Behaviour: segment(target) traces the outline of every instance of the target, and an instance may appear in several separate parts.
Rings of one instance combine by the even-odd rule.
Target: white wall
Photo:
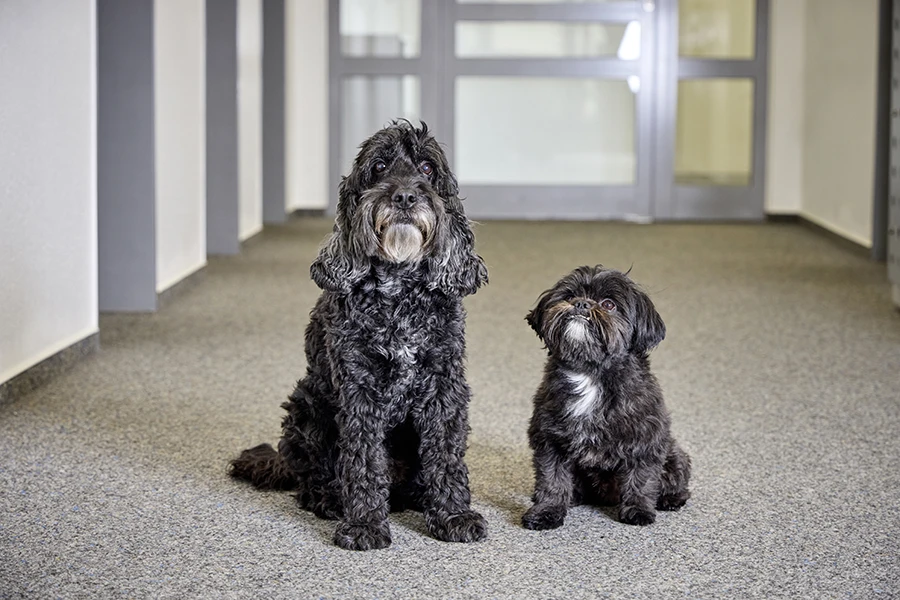
[[[262,181],[262,0],[238,0],[238,38],[237,43],[238,65],[238,141],[239,185],[239,240],[244,240],[259,232],[263,227]]]
[[[329,140],[328,125],[328,0],[286,0],[286,38],[285,42],[286,82],[286,198],[287,210],[327,208],[330,195],[336,195],[338,182],[328,181]]]
[[[0,5],[0,127],[0,383],[98,330],[96,195],[96,17],[94,0],[1,0]]]
[[[864,246],[871,247],[877,82],[878,0],[815,0],[807,2],[804,93],[803,179],[804,199],[801,212],[809,219]]]
[[[805,95],[804,76],[806,48],[806,10],[807,0],[772,0],[770,4],[768,113],[766,158],[765,209],[768,214],[797,214],[802,211],[803,197],[803,154]]]
[[[205,101],[205,0],[156,0],[154,11],[155,72],[156,170],[157,291],[163,291],[206,264]]]

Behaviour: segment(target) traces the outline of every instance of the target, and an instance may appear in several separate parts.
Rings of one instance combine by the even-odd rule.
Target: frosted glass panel
[[[459,181],[469,184],[547,184],[562,185],[633,184],[635,180],[635,95],[625,81],[583,78],[493,77],[458,77],[456,83],[456,132],[455,162]]]
[[[748,79],[699,79],[679,81],[676,135],[675,182],[684,185],[710,185],[743,186],[749,185],[751,177],[753,146],[753,81]]]
[[[755,0],[679,0],[679,55],[685,57],[735,59],[752,59],[755,54],[755,20],[756,4]]]
[[[417,76],[348,76],[343,79],[342,86],[341,143],[341,168],[344,175],[349,171],[361,143],[373,133],[396,118],[406,118],[417,124],[420,116],[420,82]]]
[[[419,55],[421,9],[420,0],[340,0],[340,21],[341,51],[345,56],[366,57],[415,57]]]
[[[628,60],[640,58],[640,23],[636,21],[627,24],[608,24],[598,23],[578,24],[554,22],[539,22],[469,21],[456,23],[456,55],[463,58],[510,57],[544,57],[551,58],[574,57],[613,56]]]

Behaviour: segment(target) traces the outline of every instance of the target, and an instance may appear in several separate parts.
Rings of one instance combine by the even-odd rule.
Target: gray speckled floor
[[[605,223],[485,223],[478,228],[479,249],[491,268],[491,285],[468,300],[469,380],[473,389],[469,462],[475,504],[490,521],[490,538],[481,544],[451,545],[428,538],[419,513],[391,515],[394,543],[388,550],[353,554],[330,544],[332,524],[298,511],[290,494],[258,492],[225,477],[226,460],[247,445],[278,438],[282,401],[303,371],[302,330],[317,293],[307,268],[330,222],[301,220],[269,230],[240,257],[212,260],[205,281],[156,315],[114,315],[101,318],[101,352],[32,394],[0,407],[0,597],[347,598],[887,598],[900,596],[900,316],[892,307],[884,268],[793,225],[632,225]],[[626,269],[650,291],[668,326],[668,337],[654,354],[654,365],[668,398],[676,435],[694,459],[693,498],[681,513],[661,514],[656,524],[640,529],[616,523],[603,509],[576,507],[561,530],[534,533],[517,526],[533,485],[525,429],[543,360],[539,342],[522,320],[538,294],[575,265],[598,262]]]

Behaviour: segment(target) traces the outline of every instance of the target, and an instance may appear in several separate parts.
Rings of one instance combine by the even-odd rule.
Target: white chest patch
[[[602,388],[588,375],[570,371],[564,371],[564,375],[574,387],[575,397],[571,400],[566,410],[567,414],[572,417],[580,417],[591,413],[593,409],[602,399]]]

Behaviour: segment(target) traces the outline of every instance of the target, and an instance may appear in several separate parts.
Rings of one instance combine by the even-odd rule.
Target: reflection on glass
[[[699,79],[679,81],[676,133],[675,166],[675,180],[678,185],[694,185],[746,186],[750,184],[752,167],[753,139],[752,125],[753,119],[753,81],[748,79]]]
[[[730,59],[752,59],[755,54],[755,18],[756,4],[755,0],[679,0],[679,56],[686,57]]]
[[[415,57],[419,55],[420,39],[420,0],[341,0],[339,16],[342,54],[346,56],[363,57]]]
[[[420,116],[420,82],[417,76],[349,76],[344,78],[342,83],[341,144],[341,161],[342,173],[348,173],[356,155],[359,145],[376,131],[396,118],[406,118],[416,123]]]
[[[456,172],[461,182],[469,184],[554,185],[629,185],[635,182],[635,96],[625,81],[586,78],[496,77],[460,77],[456,79],[455,151]]]
[[[634,60],[640,57],[640,24],[636,21],[627,24],[540,22],[464,21],[456,23],[456,55],[462,58],[521,57],[545,57],[549,58],[574,57],[617,56],[624,60]]]

